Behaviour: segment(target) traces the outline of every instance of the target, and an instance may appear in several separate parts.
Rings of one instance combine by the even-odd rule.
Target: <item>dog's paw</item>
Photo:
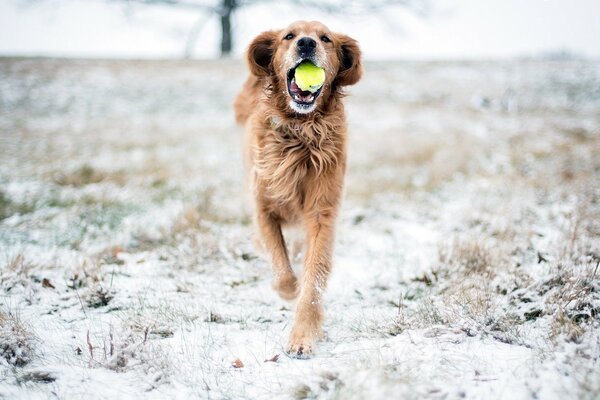
[[[315,346],[315,340],[308,338],[302,338],[298,340],[290,340],[290,343],[288,344],[287,353],[290,357],[301,359],[306,359],[310,358],[313,354]]]
[[[292,274],[286,277],[276,280],[274,280],[272,285],[274,290],[278,293],[281,298],[287,301],[293,300],[297,297],[299,292],[298,281],[295,275]]]
[[[287,350],[288,355],[295,358],[304,359],[310,358],[313,354],[316,347],[316,342],[318,339],[323,337],[323,331],[317,327],[309,329],[303,328],[298,328],[296,325],[292,330]]]

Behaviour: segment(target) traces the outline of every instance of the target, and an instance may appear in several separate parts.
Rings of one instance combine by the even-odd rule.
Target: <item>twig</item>
[[[114,352],[114,344],[112,331],[112,327],[111,325],[109,334],[110,342],[110,353],[109,353],[111,357],[113,356]]]
[[[91,366],[94,358],[93,355],[93,346],[90,339],[90,333],[88,329],[86,337],[87,337],[87,339],[88,348],[90,355],[90,360],[89,365]]]
[[[79,301],[83,312],[87,320],[88,316],[85,310],[85,306],[80,296],[77,288],[75,287],[74,287],[76,294],[77,297]]]
[[[145,344],[147,340],[148,335],[149,327],[147,326],[144,331],[144,338],[142,344]]]

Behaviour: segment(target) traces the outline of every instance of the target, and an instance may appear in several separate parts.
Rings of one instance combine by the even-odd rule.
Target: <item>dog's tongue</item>
[[[302,91],[299,87],[295,82],[296,81],[292,81],[290,85],[290,90],[296,94],[300,94],[302,97],[306,97],[312,94],[310,91]]]

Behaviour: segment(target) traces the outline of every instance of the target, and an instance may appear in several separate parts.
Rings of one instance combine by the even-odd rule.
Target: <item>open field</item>
[[[254,248],[241,159],[242,130],[235,126],[230,104],[245,75],[241,61],[115,61],[0,59],[0,398],[175,398],[480,399],[600,399],[600,61],[520,60],[497,62],[386,62],[366,64],[367,74],[346,99],[350,125],[349,163],[344,204],[338,226],[333,272],[326,298],[326,337],[311,360],[289,359],[284,352],[294,307],[280,300],[270,288],[270,266]]]

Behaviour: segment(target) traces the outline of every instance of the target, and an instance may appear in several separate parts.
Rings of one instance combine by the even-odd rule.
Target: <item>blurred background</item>
[[[128,58],[213,58],[225,55],[239,57],[253,36],[264,30],[282,27],[297,19],[316,19],[324,21],[334,30],[350,33],[361,42],[367,59],[409,58],[432,59],[493,58],[513,56],[568,55],[600,57],[600,33],[600,3],[595,0],[575,0],[567,2],[560,0],[487,0],[381,0],[376,1],[306,0],[67,0],[5,0],[0,5],[0,53],[9,55]]]

